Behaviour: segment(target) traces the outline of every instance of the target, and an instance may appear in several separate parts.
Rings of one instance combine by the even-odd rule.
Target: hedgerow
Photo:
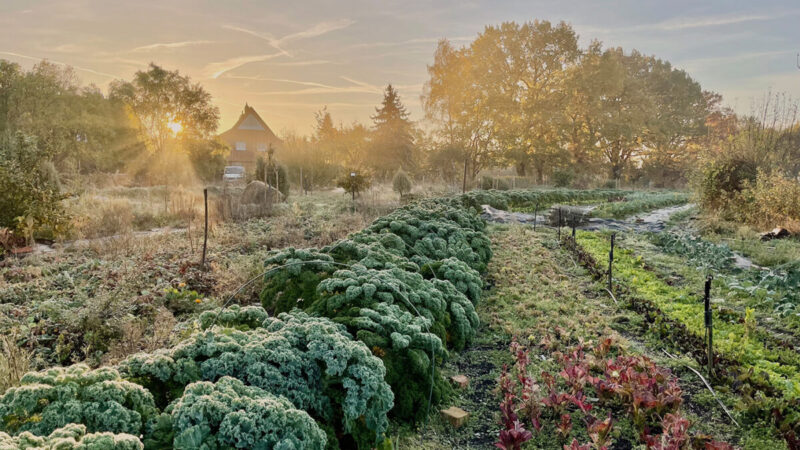
[[[73,423],[57,429],[47,436],[37,436],[29,432],[23,432],[13,437],[0,431],[0,450],[54,449],[66,450],[142,450],[144,447],[141,441],[135,436],[128,434],[115,434],[106,432],[96,433],[87,433],[86,425]]]
[[[509,210],[513,208],[522,208],[538,206],[540,211],[556,203],[571,203],[617,199],[631,192],[611,189],[582,190],[562,189],[548,189],[546,190],[517,190],[503,191],[495,190],[471,191],[454,198],[456,202],[477,212],[481,212],[481,206],[485,204],[498,209]]]
[[[71,423],[84,424],[89,432],[127,433],[137,436],[141,434],[147,421],[157,413],[152,395],[141,386],[122,379],[116,369],[108,367],[92,370],[86,365],[78,364],[66,368],[58,367],[39,372],[31,372],[24,375],[20,381],[20,386],[8,389],[0,398],[1,430],[13,435],[26,431],[39,436],[46,436],[54,431]]]
[[[685,204],[689,199],[689,195],[685,193],[671,192],[638,192],[625,196],[625,201],[608,203],[599,206],[592,211],[592,217],[618,218],[618,219],[646,211],[677,205]]]
[[[351,435],[357,442],[368,446],[381,439],[388,425],[387,414],[393,403],[393,394],[384,379],[385,369],[378,358],[372,355],[365,345],[352,339],[343,326],[324,318],[310,316],[299,311],[265,319],[261,327],[245,331],[228,328],[215,327],[198,332],[172,349],[131,356],[123,362],[120,370],[128,378],[148,387],[162,406],[180,397],[188,384],[198,381],[213,381],[225,376],[236,378],[248,385],[259,387],[272,394],[286,397],[295,407],[306,411],[324,424]]]
[[[316,449],[325,448],[327,438],[325,433],[306,412],[298,409],[287,399],[273,395],[260,388],[249,386],[234,378],[223,377],[216,382],[197,382],[187,386],[184,395],[171,406],[171,417],[175,434],[172,448],[179,449],[222,448]]]

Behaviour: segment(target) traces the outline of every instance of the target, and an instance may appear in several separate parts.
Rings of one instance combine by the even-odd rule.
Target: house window
[[[245,151],[246,149],[246,143],[242,141],[237,141],[235,145],[235,149],[238,151]]]
[[[260,152],[265,152],[267,149],[267,147],[265,143],[258,143],[257,146],[257,150]]]

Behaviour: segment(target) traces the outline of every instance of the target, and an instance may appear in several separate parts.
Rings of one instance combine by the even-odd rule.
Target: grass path
[[[693,423],[692,432],[710,435],[749,448],[784,448],[783,442],[770,434],[768,426],[745,431],[735,428],[697,376],[685,367],[694,363],[688,358],[670,359],[658,350],[658,342],[647,334],[642,318],[633,312],[615,305],[585,270],[577,265],[568,252],[558,248],[553,231],[534,232],[528,227],[509,225],[494,225],[490,228],[494,254],[487,277],[490,288],[478,308],[483,324],[475,344],[464,352],[452,355],[444,370],[447,375],[462,373],[470,377],[470,386],[441,407],[458,406],[470,412],[468,424],[456,431],[434,413],[425,431],[403,429],[394,438],[401,448],[437,449],[442,448],[492,448],[497,438],[499,415],[497,381],[503,365],[513,362],[507,347],[513,335],[531,346],[533,372],[557,371],[554,354],[574,346],[580,341],[593,341],[601,337],[611,337],[626,354],[645,354],[661,366],[669,368],[679,380],[684,396],[683,414]],[[615,443],[611,448],[634,448],[641,443],[631,421],[618,411],[620,419],[615,425]],[[556,434],[552,424],[546,425],[524,448],[561,449],[566,440]],[[570,437],[587,443],[588,437],[582,424],[576,424]],[[736,398],[722,396],[730,409]]]

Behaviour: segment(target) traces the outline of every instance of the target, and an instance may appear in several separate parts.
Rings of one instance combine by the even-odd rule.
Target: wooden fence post
[[[203,191],[204,195],[204,210],[205,214],[204,221],[204,237],[202,257],[202,266],[205,267],[206,263],[207,244],[208,228],[208,189],[205,187]]]

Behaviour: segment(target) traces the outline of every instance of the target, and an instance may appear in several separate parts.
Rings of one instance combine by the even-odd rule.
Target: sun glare
[[[177,134],[181,132],[183,128],[182,124],[179,122],[174,121],[170,121],[167,125],[167,127],[174,133],[172,134]]]

